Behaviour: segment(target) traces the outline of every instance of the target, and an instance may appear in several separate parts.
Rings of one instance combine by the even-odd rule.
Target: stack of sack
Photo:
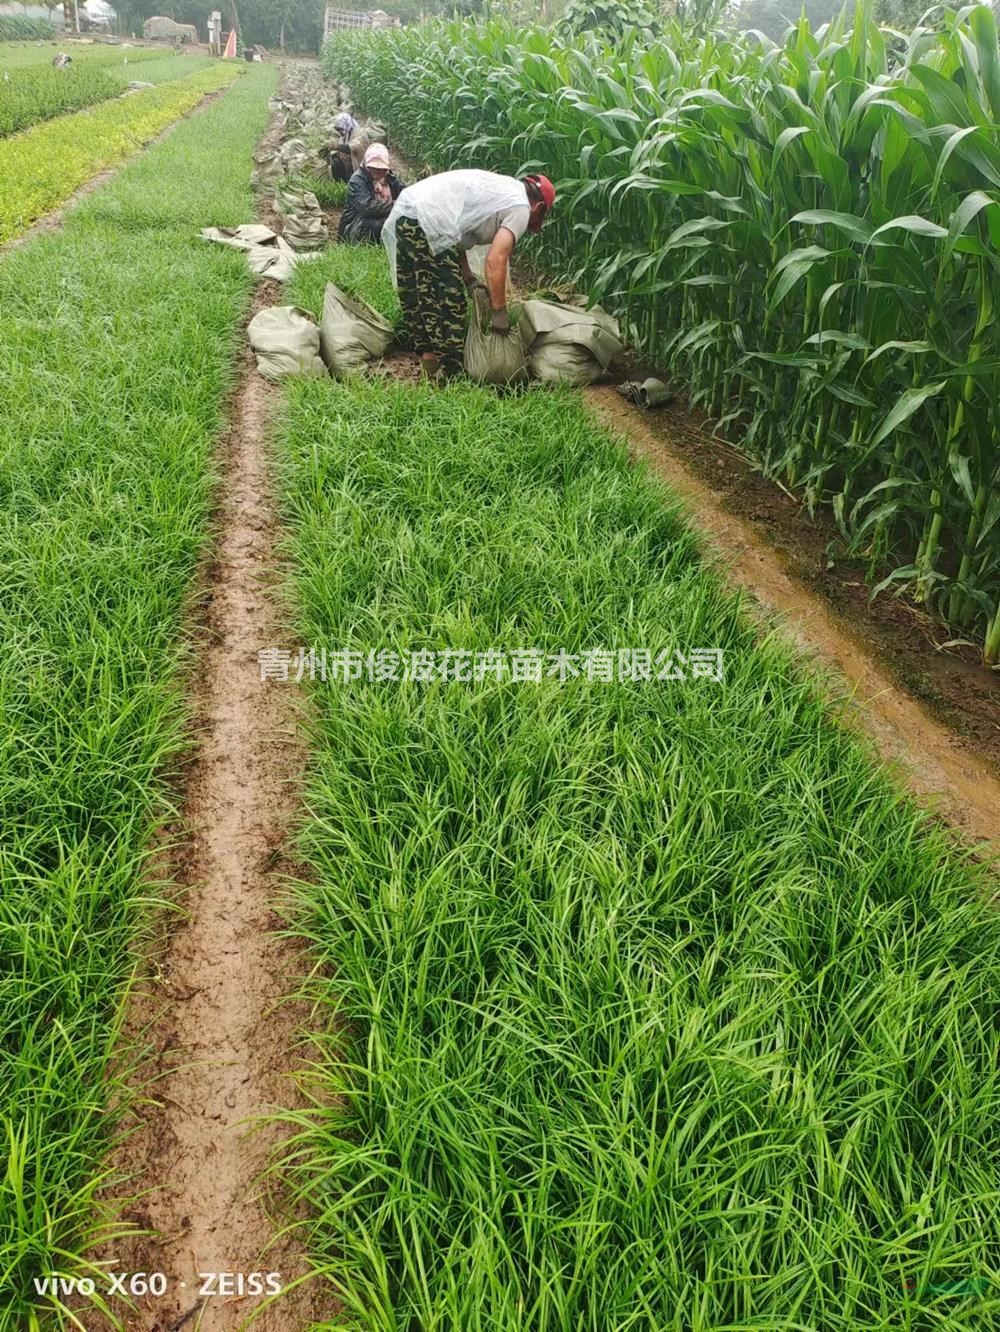
[[[325,216],[315,194],[306,190],[298,190],[285,186],[277,188],[275,195],[275,206],[282,219],[282,236],[297,251],[311,251],[323,249],[329,240],[329,233]]]
[[[363,301],[349,296],[330,282],[326,287],[321,324],[317,326],[306,312],[295,306],[270,307],[260,312],[248,326],[249,341],[257,357],[258,370],[267,378],[277,380],[291,374],[330,374],[336,378],[360,371],[369,360],[384,356],[392,343],[394,332],[392,325]]]
[[[296,263],[303,259],[313,259],[317,257],[315,253],[298,255],[285,240],[264,224],[245,224],[235,227],[205,228],[200,232],[204,239],[242,250],[246,255],[248,264],[252,271],[260,276],[283,282],[289,278]]]
[[[301,138],[289,138],[282,143],[277,150],[254,153],[254,168],[251,178],[253,189],[270,196],[289,177],[304,174],[324,174],[327,167],[327,156],[319,149],[311,149]]]
[[[579,386],[590,384],[605,376],[623,345],[617,321],[598,306],[588,309],[570,302],[535,299],[510,307],[517,329],[504,337],[489,331],[489,311],[485,293],[477,288],[474,308],[466,340],[464,358],[465,373],[479,382],[497,385],[524,383],[529,377],[546,383]]]
[[[615,356],[619,354],[623,346],[617,321],[598,306],[586,309],[573,303],[537,299],[524,302],[520,308],[519,327],[531,376],[546,383],[582,386],[595,382],[606,374]]]
[[[368,121],[358,125],[349,142],[354,170],[360,169],[365,152],[372,143],[386,143],[386,132],[385,127],[375,121]]]
[[[516,386],[533,377],[550,384],[584,385],[603,377],[622,346],[616,321],[597,307],[589,311],[568,303],[538,300],[525,302],[516,313],[517,328],[505,337],[489,330],[489,306],[484,292],[477,290],[465,345],[464,368],[470,378],[495,386]],[[392,325],[364,302],[327,283],[320,325],[297,307],[270,307],[256,316],[247,329],[262,374],[274,380],[295,373],[330,374],[337,378],[361,371],[368,361],[386,356],[395,337]]]

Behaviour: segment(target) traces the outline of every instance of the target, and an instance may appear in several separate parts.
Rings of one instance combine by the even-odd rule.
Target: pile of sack
[[[295,251],[315,251],[323,249],[329,240],[329,231],[324,213],[315,194],[310,191],[295,189],[283,184],[275,190],[275,207],[282,220],[282,236]]]
[[[321,320],[318,326],[305,310],[294,306],[270,307],[259,312],[248,326],[249,341],[256,355],[258,369],[263,376],[275,381],[291,374],[329,374],[337,378],[359,371],[367,361],[385,356],[393,340],[394,327],[366,303],[350,296],[329,282],[326,286]]]
[[[489,311],[484,292],[477,292],[465,346],[465,371],[473,380],[498,386],[515,385],[534,377],[546,383],[579,386],[601,379],[622,347],[616,320],[598,308],[587,310],[571,303],[542,300],[526,301],[519,309],[517,330],[503,337],[488,328]],[[394,327],[370,306],[328,282],[319,325],[298,306],[271,307],[260,312],[248,327],[249,336],[263,376],[277,380],[289,374],[330,374],[338,378],[360,371],[368,361],[385,357],[394,340]]]
[[[204,239],[240,250],[245,252],[250,269],[260,276],[282,281],[287,280],[299,259],[311,259],[316,257],[315,253],[298,255],[287,241],[263,224],[245,224],[236,227],[204,228],[200,233]]]
[[[376,143],[386,144],[386,131],[384,126],[375,121],[368,121],[359,124],[349,140],[353,166],[356,171],[361,167],[365,152],[370,145]],[[333,143],[332,147],[338,146]]]
[[[312,149],[300,138],[289,138],[284,140],[276,150],[255,153],[251,183],[254,189],[265,194],[273,194],[276,188],[288,178],[305,174],[324,175],[328,167],[328,157],[324,149]]]
[[[581,387],[602,378],[623,346],[617,321],[598,306],[588,310],[573,302],[533,299],[512,308],[517,328],[505,337],[489,331],[489,306],[484,292],[478,289],[464,349],[464,369],[471,379],[494,385],[520,384],[532,377],[546,383]]]

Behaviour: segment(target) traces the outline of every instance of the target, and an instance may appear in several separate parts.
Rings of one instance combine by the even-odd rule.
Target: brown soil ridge
[[[811,659],[829,695],[845,696],[843,714],[851,725],[871,738],[880,757],[895,769],[920,802],[967,835],[986,859],[1000,855],[1000,780],[990,764],[963,744],[956,734],[898,685],[862,640],[836,617],[818,596],[790,574],[780,554],[742,518],[725,510],[711,487],[699,478],[670,443],[667,431],[654,430],[638,409],[626,403],[612,387],[585,389],[584,399],[604,426],[628,439],[633,455],[643,458],[683,501],[697,528],[706,535],[705,552],[728,581],[749,593],[749,607],[758,606],[762,619],[777,615],[780,633]]]
[[[153,1051],[131,1080],[137,1099],[109,1165],[121,1183],[101,1196],[101,1210],[147,1232],[102,1248],[95,1258],[115,1271],[165,1274],[166,1294],[113,1305],[126,1332],[235,1332],[253,1314],[255,1332],[300,1332],[337,1312],[329,1287],[308,1278],[309,1267],[277,1186],[258,1182],[290,1130],[259,1117],[305,1107],[295,1079],[306,1063],[301,1034],[310,1017],[303,1004],[288,1002],[310,966],[302,943],[283,936],[274,905],[292,868],[281,854],[300,813],[298,793],[306,760],[297,732],[302,702],[292,683],[260,682],[258,650],[281,645],[284,637],[275,549],[277,535],[267,443],[275,388],[257,374],[249,347],[244,345],[225,438],[221,444],[216,545],[202,581],[197,660],[189,685],[198,744],[185,773],[179,824],[167,830],[173,844],[155,854],[156,875],[175,884],[185,914],[167,925],[160,953],[127,1005],[123,1046]],[[282,1289],[299,1282],[276,1299],[232,1289],[236,1276],[202,1296],[206,1273],[277,1274]],[[280,284],[262,280],[249,315],[282,299]],[[112,1326],[91,1310],[87,1332]]]

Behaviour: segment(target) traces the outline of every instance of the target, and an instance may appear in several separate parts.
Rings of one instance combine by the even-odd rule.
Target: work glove
[[[478,290],[486,291],[485,284],[474,274],[470,273],[467,277],[462,278],[469,292],[474,294]]]
[[[510,324],[507,309],[493,310],[491,317],[491,328],[493,333],[498,335],[505,336],[510,333]]]

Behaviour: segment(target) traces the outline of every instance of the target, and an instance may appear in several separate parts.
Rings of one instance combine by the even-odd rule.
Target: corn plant
[[[642,349],[687,377],[692,397],[769,473],[798,488],[809,506],[829,505],[851,552],[867,558],[875,590],[911,594],[966,636],[976,636],[989,663],[1000,661],[1000,364],[994,315],[1000,271],[1000,59],[993,11],[933,9],[912,35],[879,28],[860,5],[852,27],[845,16],[813,33],[803,18],[777,44],[758,33],[694,37],[674,27],[653,43],[633,36],[610,48],[592,34],[568,42],[544,30],[516,30],[499,21],[337,34],[323,50],[326,69],[348,79],[359,102],[389,123],[400,145],[440,168],[477,163],[508,172],[544,169],[557,181],[560,202],[537,247],[540,260],[614,310]]]

